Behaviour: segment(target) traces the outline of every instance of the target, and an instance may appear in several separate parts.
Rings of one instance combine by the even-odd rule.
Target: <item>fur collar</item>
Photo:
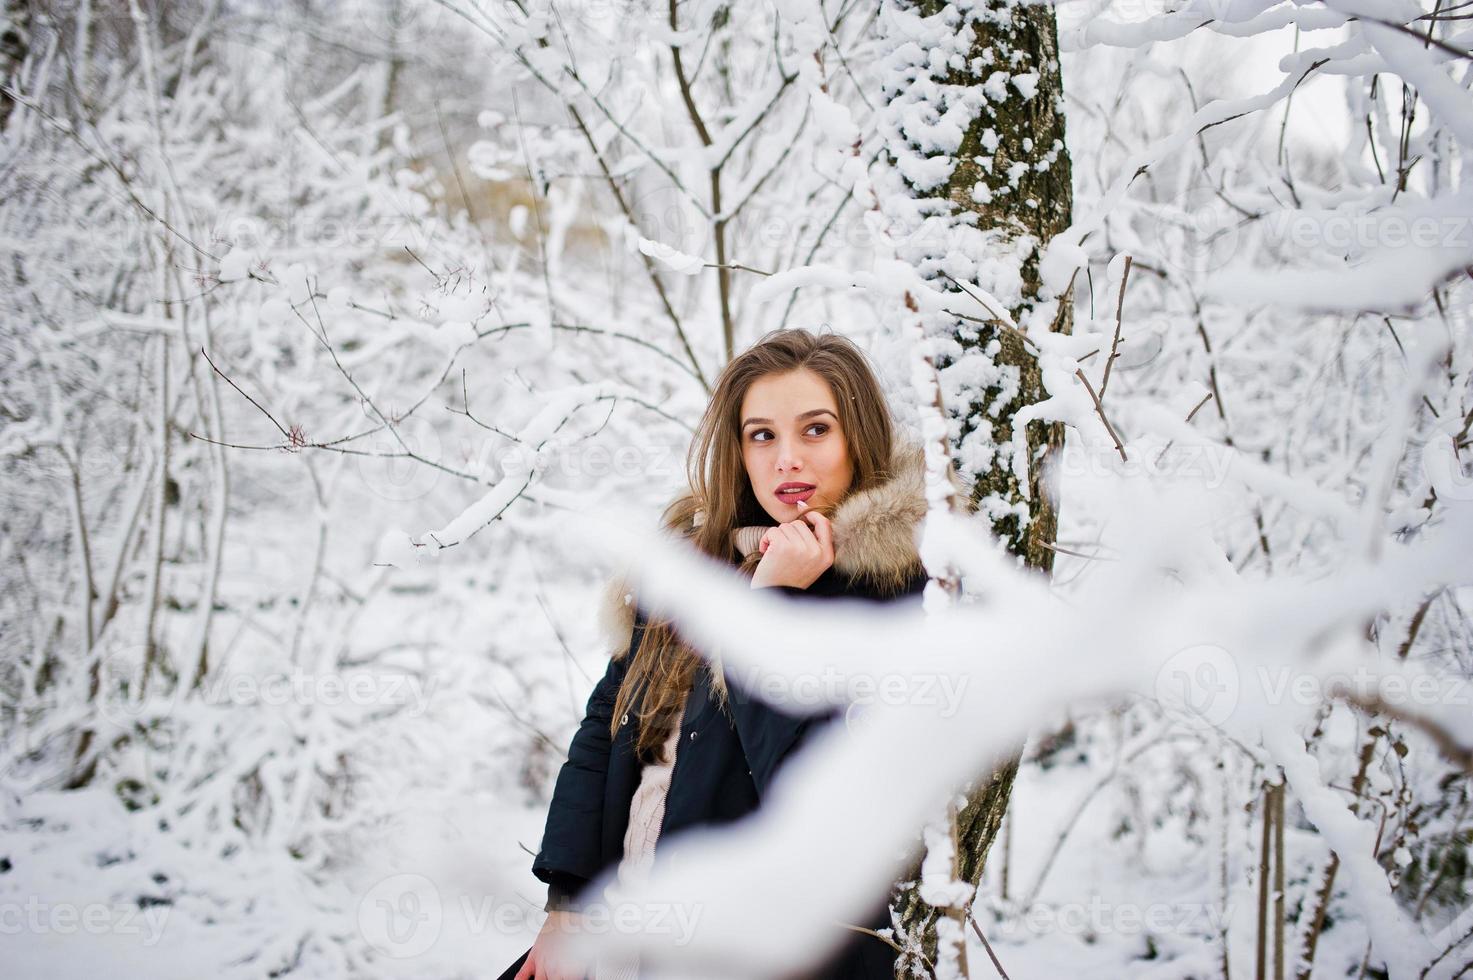
[[[926,513],[924,449],[920,444],[898,436],[890,465],[891,478],[873,487],[850,494],[840,502],[832,517],[835,553],[834,569],[854,579],[865,580],[883,590],[899,591],[921,566],[916,543],[919,526]],[[605,586],[599,608],[599,626],[614,659],[626,653],[634,623],[634,595],[624,573],[616,573]],[[744,557],[752,554],[766,525],[733,529],[733,543]],[[965,487],[950,466],[948,475],[958,493],[965,494]]]

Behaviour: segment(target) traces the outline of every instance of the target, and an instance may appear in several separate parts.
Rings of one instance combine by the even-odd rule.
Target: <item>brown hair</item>
[[[745,525],[775,525],[756,498],[745,469],[740,434],[740,410],[745,393],[758,378],[807,368],[824,379],[832,391],[853,471],[853,481],[845,494],[868,489],[894,476],[888,470],[895,438],[893,422],[881,387],[864,353],[848,338],[829,332],[812,333],[803,328],[772,330],[725,366],[694,434],[686,459],[689,490],[667,505],[661,517],[662,530],[688,540],[701,552],[734,565],[750,579],[762,555],[754,550],[744,561],[731,540],[731,530]],[[696,672],[706,661],[680,638],[669,620],[650,617],[616,697],[610,735],[614,737],[624,714],[633,710],[637,719],[636,756],[643,763],[657,761],[665,738],[681,723],[680,709]],[[712,671],[712,687],[724,709],[725,687],[719,671]]]

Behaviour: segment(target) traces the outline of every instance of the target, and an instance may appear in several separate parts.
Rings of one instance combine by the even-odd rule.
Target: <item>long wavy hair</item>
[[[853,471],[853,479],[843,496],[870,488],[894,477],[888,470],[895,438],[894,425],[884,393],[866,356],[852,341],[838,334],[795,329],[772,330],[725,366],[693,437],[686,460],[689,489],[666,506],[661,519],[663,532],[688,540],[699,551],[733,565],[749,579],[762,556],[756,549],[743,560],[730,532],[741,526],[775,524],[756,498],[745,468],[741,439],[740,410],[745,393],[757,379],[807,368],[825,380],[832,391]],[[681,638],[669,619],[650,617],[616,697],[609,734],[614,737],[625,712],[637,718],[636,755],[642,764],[660,760],[664,740],[680,725],[683,705],[696,673],[707,661]],[[720,671],[711,670],[712,689],[724,711],[726,690]],[[832,518],[834,506],[819,509]]]

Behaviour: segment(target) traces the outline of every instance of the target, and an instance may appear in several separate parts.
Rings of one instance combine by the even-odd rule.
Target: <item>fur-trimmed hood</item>
[[[834,538],[834,569],[850,578],[865,581],[881,591],[899,591],[922,567],[916,544],[920,524],[927,511],[924,450],[920,443],[897,437],[889,468],[890,477],[876,486],[847,495],[835,509],[831,521]],[[614,574],[603,589],[598,612],[599,628],[614,659],[626,653],[634,625],[635,602],[627,571]],[[745,558],[755,550],[767,526],[753,525],[732,530],[732,542]],[[967,488],[949,465],[947,474],[957,494],[965,496]]]

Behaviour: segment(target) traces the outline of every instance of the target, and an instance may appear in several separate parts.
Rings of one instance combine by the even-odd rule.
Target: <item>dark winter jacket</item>
[[[549,885],[549,908],[579,907],[582,888],[621,860],[631,801],[642,774],[634,750],[636,719],[625,713],[612,741],[608,733],[615,697],[645,628],[645,615],[618,577],[606,592],[600,619],[621,644],[587,701],[587,710],[556,781],[534,874]],[[816,714],[790,714],[745,691],[721,668],[728,696],[725,712],[713,692],[707,670],[698,670],[686,703],[660,834],[661,843],[688,828],[717,825],[736,820],[760,806],[780,766],[818,727],[839,721],[843,708],[828,709]],[[895,452],[891,479],[871,489],[849,494],[833,512],[835,563],[805,589],[787,586],[773,587],[801,602],[841,596],[881,601],[916,602],[928,579],[914,544],[926,508],[923,459],[919,446],[902,442]],[[813,978],[827,980],[888,980],[893,976],[894,950],[876,938],[856,933]],[[890,927],[884,902],[862,924],[877,930]]]

